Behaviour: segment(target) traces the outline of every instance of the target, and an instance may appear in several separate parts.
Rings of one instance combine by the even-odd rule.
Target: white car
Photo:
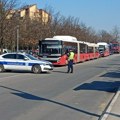
[[[37,73],[46,72],[50,70],[53,70],[53,66],[51,62],[40,60],[29,54],[23,53],[6,53],[1,55],[0,56],[0,72],[2,72],[8,70],[19,70],[30,71],[34,73]]]

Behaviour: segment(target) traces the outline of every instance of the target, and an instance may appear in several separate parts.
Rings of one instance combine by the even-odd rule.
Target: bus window
[[[77,52],[77,43],[65,42],[63,42],[63,49],[65,52],[65,53],[69,51],[71,48],[76,54]]]
[[[85,46],[87,45],[80,43],[80,53],[85,53]]]

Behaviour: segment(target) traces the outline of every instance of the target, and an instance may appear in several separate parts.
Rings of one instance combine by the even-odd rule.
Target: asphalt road
[[[115,54],[117,55],[112,55],[108,57],[102,58],[81,63],[74,65],[74,74],[66,74],[67,68],[66,66],[60,67],[55,67],[53,71],[49,73],[36,74],[23,72],[10,72],[0,73],[0,120],[98,120],[104,111],[117,90],[117,85],[112,83],[119,82],[117,81],[115,82],[115,76],[110,76],[109,77],[110,73],[116,75],[118,79],[120,76],[119,74],[111,73],[114,71],[118,71],[120,63],[120,54]]]

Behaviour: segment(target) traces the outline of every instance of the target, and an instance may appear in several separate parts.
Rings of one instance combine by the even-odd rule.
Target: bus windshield
[[[105,46],[103,45],[99,45],[99,48],[97,49],[101,50],[105,50]]]
[[[59,45],[59,41],[57,45],[56,43],[58,42],[51,42],[53,41],[49,42],[49,45],[48,42],[43,42],[41,45],[41,53],[44,54],[61,54],[62,49],[62,45],[60,43]]]

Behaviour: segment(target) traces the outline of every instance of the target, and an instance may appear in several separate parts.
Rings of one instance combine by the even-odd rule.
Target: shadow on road
[[[79,86],[74,89],[75,91],[80,90],[95,90],[99,91],[112,92],[113,93],[117,91],[120,85],[120,81],[115,81],[115,80],[115,78],[120,78],[120,71],[118,70],[112,71],[112,70],[108,72],[100,76],[100,77],[107,78],[105,77],[114,78],[113,80],[114,80],[114,81],[102,81],[103,80],[99,81],[93,81],[90,83],[85,83]]]
[[[10,93],[13,94],[25,99],[31,100],[35,100],[44,101],[56,104],[60,106],[62,106],[76,111],[81,112],[88,115],[94,116],[98,118],[100,117],[100,115],[93,113],[91,113],[91,112],[80,109],[66,104],[52,100],[41,97],[34,95],[33,95],[29,93],[18,90],[4,86],[1,85],[0,87],[3,88],[13,91],[13,92]]]
[[[77,108],[73,106],[71,106],[67,104],[56,101],[41,97],[28,93],[23,91],[8,87],[1,85],[0,86],[0,87],[6,89],[10,90],[11,94],[18,96],[25,99],[32,100],[45,101],[51,103],[53,103],[60,106],[64,106],[63,107],[71,109],[85,114],[99,118],[102,116],[98,114],[97,114],[87,111]],[[114,93],[118,90],[118,88],[120,85],[120,81],[94,81],[90,83],[85,83],[73,89],[74,90],[76,91],[81,90],[93,90],[102,91]],[[107,77],[116,78],[120,78],[119,71],[114,72],[116,71],[112,72],[109,72],[99,77]],[[112,113],[108,113],[110,114],[117,117],[120,117],[120,115]],[[53,71],[56,72],[62,72],[60,71]]]
[[[111,82],[101,81],[94,81],[90,83],[85,83],[79,86],[74,89],[75,91],[82,90],[93,90],[102,91],[114,93],[117,91],[119,86],[120,86],[120,81]]]
[[[108,114],[112,116],[119,117],[120,117],[120,115],[114,113],[110,113],[106,112],[106,114]]]
[[[105,74],[99,77],[105,77],[116,78],[120,78],[120,70],[116,70],[118,71],[112,71]]]
[[[98,77],[108,78],[112,78],[112,80],[110,81],[101,81],[103,80],[99,81],[93,81],[90,83],[85,83],[81,85],[80,85],[72,90],[78,91],[81,90],[91,90],[102,91],[106,92],[115,93],[117,92],[120,86],[120,82],[118,78],[120,78],[120,70],[119,69],[117,70],[112,70]],[[106,113],[112,116],[114,116],[120,118],[120,115],[119,114],[111,113]]]

